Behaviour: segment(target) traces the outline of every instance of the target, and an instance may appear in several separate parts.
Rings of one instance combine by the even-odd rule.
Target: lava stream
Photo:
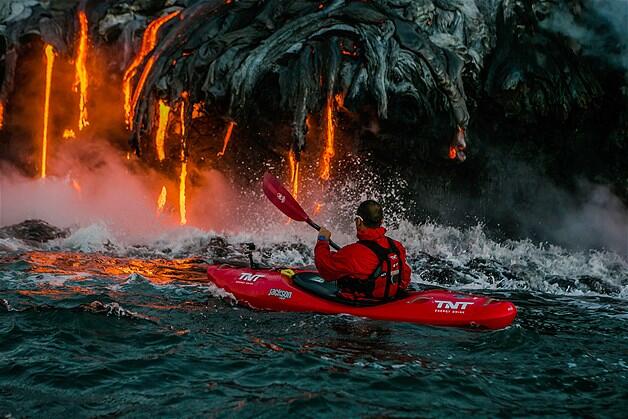
[[[227,131],[224,138],[222,150],[218,153],[217,154],[218,158],[224,156],[227,147],[230,140],[235,122],[231,121],[227,127]]]
[[[47,159],[48,133],[49,118],[50,98],[52,79],[52,73],[55,59],[54,50],[52,45],[46,45],[45,49],[46,63],[46,78],[45,91],[44,114],[43,129],[42,152],[41,175],[42,179],[46,177]]]
[[[185,110],[187,95],[186,91],[183,97],[185,99],[181,102],[180,111],[181,137],[181,152],[180,156],[181,162],[181,168],[179,188],[179,200],[180,224],[183,225],[187,224],[186,211],[186,188],[187,166],[186,156],[185,152],[186,146],[186,137],[185,114]]]
[[[162,26],[180,13],[180,11],[176,11],[160,17],[149,23],[144,33],[140,49],[134,59],[128,67],[123,77],[123,84],[124,104],[125,116],[128,128],[132,128],[133,122],[133,109],[131,100],[132,98],[132,90],[131,83],[136,74],[139,67],[147,55],[153,51],[156,45],[159,30]]]
[[[184,160],[181,165],[180,181],[179,190],[179,196],[180,218],[180,224],[183,225],[187,224],[186,211],[186,198],[185,193],[186,183],[185,185],[187,174],[187,164]]]
[[[291,150],[288,155],[289,159],[290,173],[290,179],[292,186],[292,194],[296,200],[298,196],[299,186],[299,162],[296,158],[294,151]]]
[[[164,147],[165,143],[165,136],[168,124],[169,116],[171,108],[161,99],[159,102],[159,112],[158,127],[155,140],[156,144],[156,148],[157,154],[159,161],[165,160],[165,151]]]
[[[159,215],[162,213],[166,203],[167,197],[167,192],[166,187],[164,184],[161,191],[157,201],[157,215]]]
[[[335,154],[334,146],[335,136],[334,115],[333,117],[334,98],[330,95],[327,100],[325,111],[325,120],[326,124],[325,135],[325,148],[322,157],[320,178],[326,181],[330,179],[331,171],[331,162]]]
[[[77,54],[75,61],[76,72],[75,81],[75,88],[79,93],[80,98],[79,109],[79,117],[78,126],[80,131],[89,125],[87,107],[88,75],[86,65],[86,60],[88,44],[88,23],[86,15],[84,11],[80,11],[79,14],[80,32],[80,36]]]

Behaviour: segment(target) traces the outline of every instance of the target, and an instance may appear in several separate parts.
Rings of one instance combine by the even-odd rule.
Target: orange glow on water
[[[166,23],[179,14],[181,11],[176,11],[158,18],[152,21],[147,27],[144,33],[140,49],[127,69],[123,77],[123,84],[124,104],[125,116],[128,128],[132,128],[133,122],[132,120],[134,105],[132,105],[132,90],[131,83],[137,72],[138,68],[141,64],[146,56],[155,49],[159,29]]]
[[[45,90],[44,113],[42,147],[41,173],[40,175],[42,179],[46,177],[47,163],[48,130],[49,120],[50,97],[52,81],[52,74],[55,56],[52,45],[46,45],[45,49],[46,63],[46,79]]]
[[[165,184],[162,188],[157,201],[157,215],[159,215],[162,213],[166,203],[167,197],[167,192]]]
[[[159,114],[158,127],[156,135],[156,146],[157,154],[159,161],[163,161],[165,158],[165,136],[168,124],[169,116],[171,108],[161,99],[159,102]]]
[[[75,88],[79,93],[79,119],[78,124],[79,130],[82,130],[89,125],[87,107],[88,75],[86,65],[86,61],[88,45],[88,23],[86,15],[84,11],[80,11],[79,13],[80,35],[77,53],[75,60],[76,75],[75,76]]]
[[[294,151],[290,150],[288,157],[290,169],[290,180],[292,187],[292,195],[296,200],[298,196],[299,186],[299,161],[297,161]]]
[[[326,181],[330,179],[331,173],[331,163],[335,153],[334,145],[335,139],[335,131],[333,111],[334,104],[334,100],[332,96],[328,97],[325,109],[325,122],[326,126],[325,131],[325,146],[322,157],[320,178]]]
[[[228,126],[227,129],[223,142],[223,146],[222,150],[218,153],[217,154],[218,158],[224,156],[228,144],[230,140],[235,122],[231,121]]]
[[[122,258],[112,257],[97,253],[63,252],[32,252],[19,256],[29,263],[30,272],[36,273],[70,275],[75,276],[77,280],[85,277],[85,273],[112,277],[122,281],[127,281],[130,274],[138,274],[147,279],[152,283],[165,284],[175,281],[192,281],[207,282],[207,276],[197,258],[185,259],[155,259],[151,260]],[[74,287],[65,287],[59,290],[48,288],[41,290],[23,290],[27,292],[36,292],[41,291],[42,293],[69,290],[76,294]],[[85,292],[94,292],[77,286],[76,288]]]

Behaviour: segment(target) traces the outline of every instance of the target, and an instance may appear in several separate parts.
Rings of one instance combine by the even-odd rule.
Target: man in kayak
[[[397,297],[407,288],[410,282],[411,269],[406,260],[406,251],[402,244],[385,236],[386,230],[382,225],[383,219],[383,210],[380,204],[372,200],[366,200],[359,205],[355,219],[358,242],[346,246],[332,254],[329,243],[331,232],[324,228],[320,229],[315,250],[315,264],[322,278],[328,281],[337,281],[341,297],[353,300],[370,299],[385,300]]]

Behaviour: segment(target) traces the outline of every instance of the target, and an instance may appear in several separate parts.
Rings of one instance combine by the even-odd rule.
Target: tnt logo
[[[280,202],[285,203],[286,198],[283,194],[279,193],[276,194],[278,195],[276,195]]]
[[[247,282],[253,283],[257,281],[257,280],[265,277],[265,275],[248,273],[241,273],[239,277],[239,279],[244,281]]]
[[[467,307],[468,306],[474,304],[473,302],[462,302],[444,301],[436,300],[437,306],[437,310],[457,310],[464,311]]]

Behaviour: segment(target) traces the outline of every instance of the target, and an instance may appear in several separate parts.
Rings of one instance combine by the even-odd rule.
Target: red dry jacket
[[[315,249],[315,264],[322,278],[328,281],[351,279],[355,281],[366,281],[381,264],[379,257],[366,246],[357,242],[346,246],[336,252],[331,252],[328,240],[318,240]],[[360,241],[372,241],[384,248],[390,248],[385,228],[365,228],[358,232],[357,236]],[[402,264],[401,275],[401,289],[406,289],[410,282],[411,269],[406,260],[406,250],[400,242],[393,240],[399,252]],[[372,293],[372,297],[381,299],[384,295],[386,280],[376,280],[375,287]],[[389,290],[389,295],[394,295],[397,291],[397,285],[393,284]],[[350,296],[341,289],[341,294],[346,297],[362,297],[359,295]]]

